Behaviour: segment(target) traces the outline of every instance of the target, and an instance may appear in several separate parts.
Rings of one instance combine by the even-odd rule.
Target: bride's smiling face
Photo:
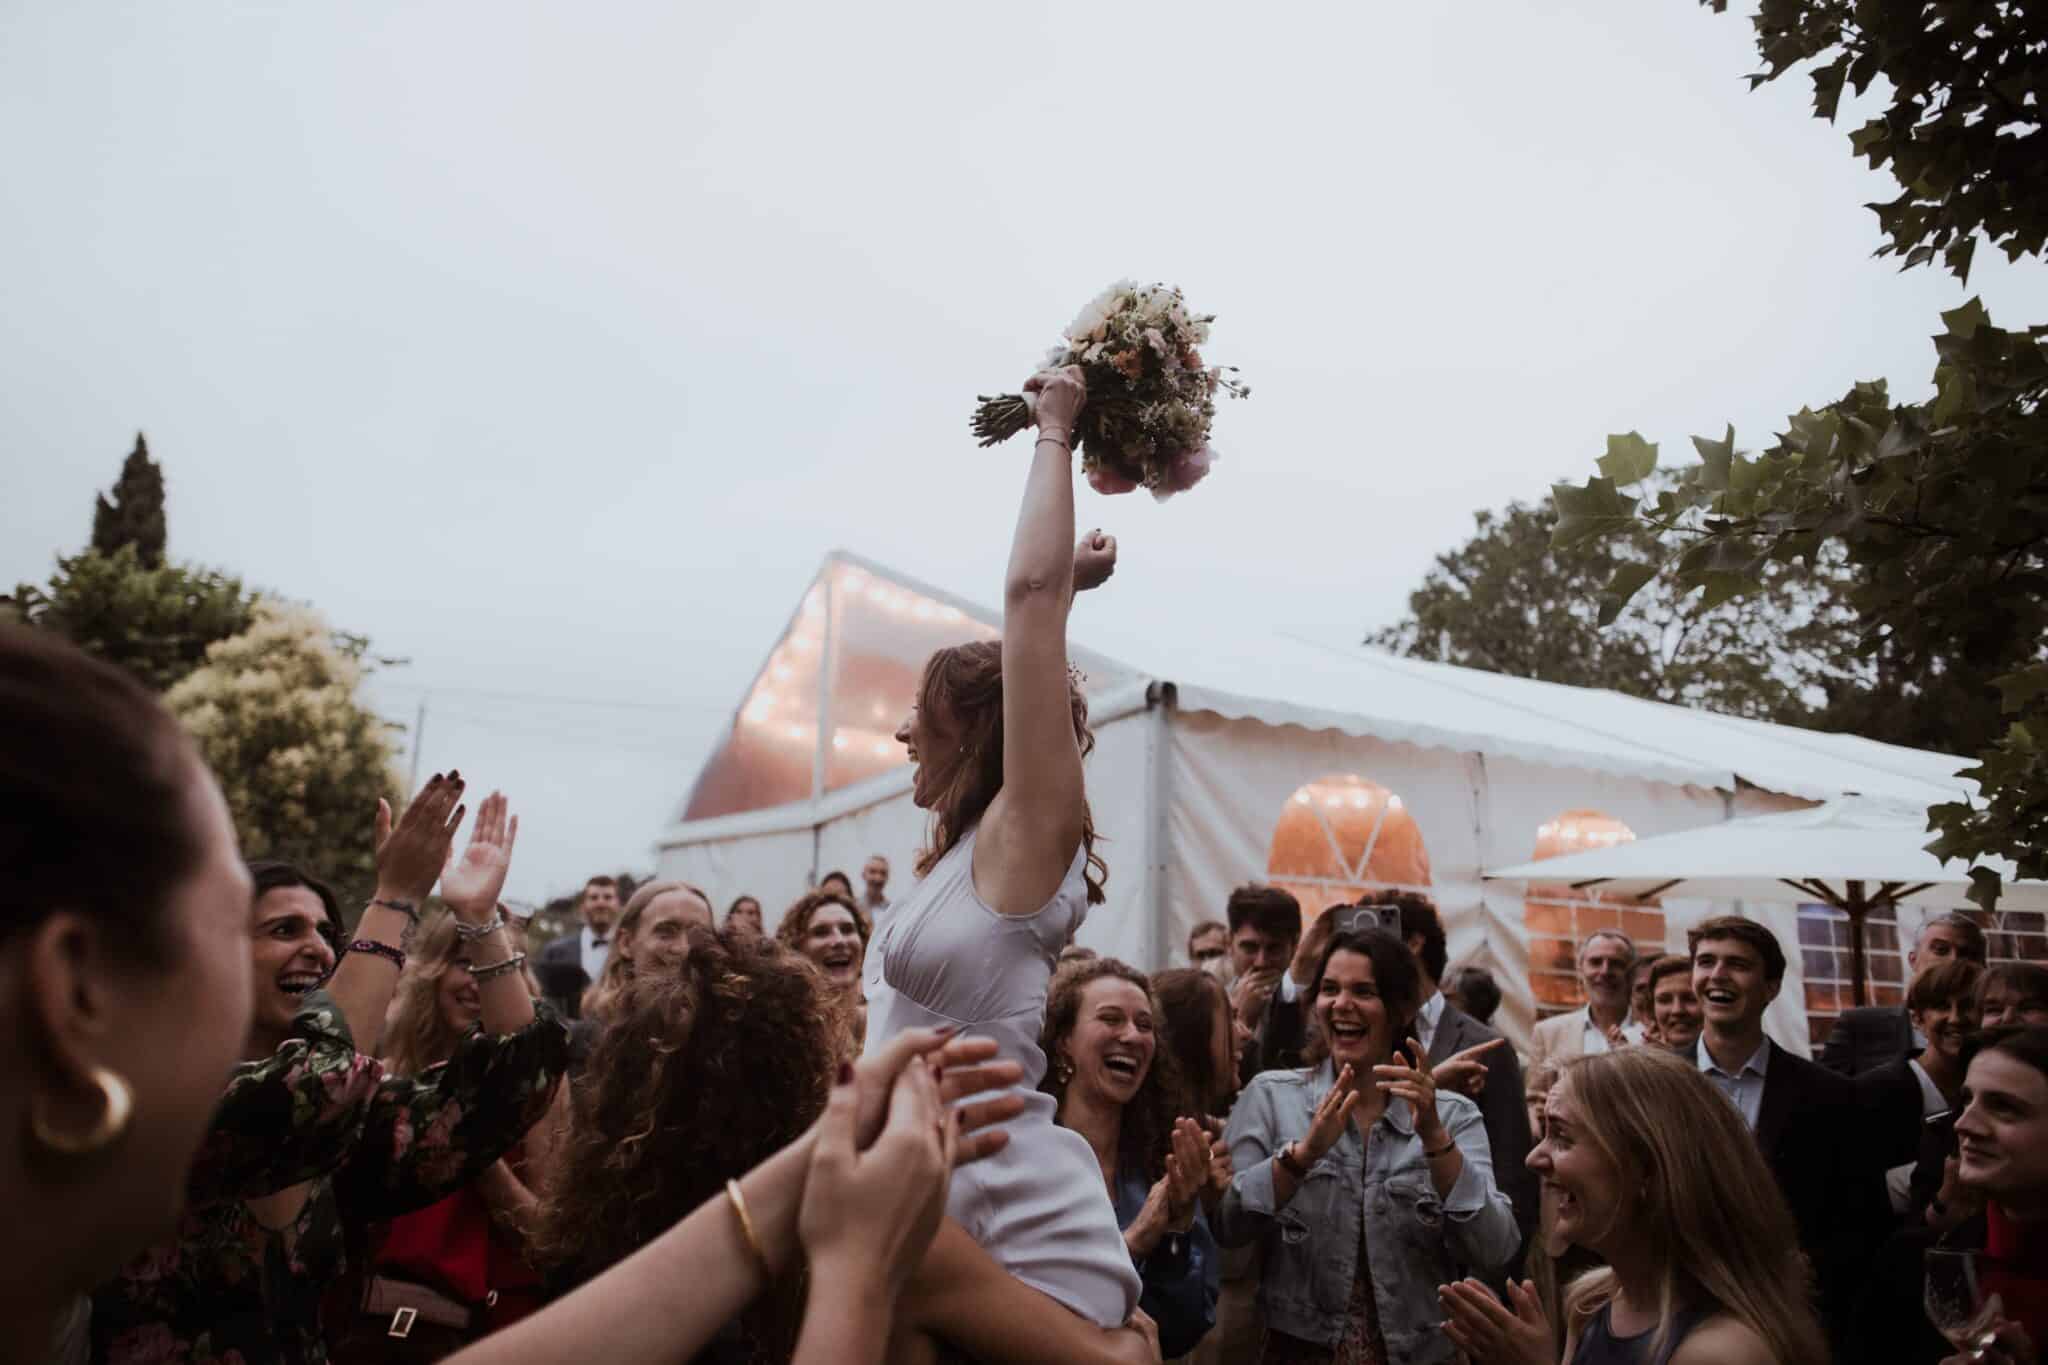
[[[894,738],[906,747],[913,769],[913,802],[918,808],[929,809],[943,790],[960,757],[960,741],[957,733],[921,706],[913,706],[908,716],[896,731]]]

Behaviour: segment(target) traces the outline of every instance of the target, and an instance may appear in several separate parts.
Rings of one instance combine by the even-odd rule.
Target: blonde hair
[[[634,963],[628,948],[632,943],[644,914],[656,899],[672,892],[682,892],[695,896],[706,906],[708,927],[716,927],[716,920],[708,896],[698,887],[680,880],[650,881],[637,888],[613,925],[605,963],[596,980],[586,990],[580,1002],[581,1014],[601,1020],[608,1017],[634,978]]]
[[[417,947],[410,954],[396,987],[383,1045],[383,1062],[390,1073],[412,1076],[449,1059],[464,1033],[449,1024],[439,1006],[439,984],[448,971],[457,967],[457,959],[466,949],[456,931],[456,916],[444,911],[427,926]],[[541,995],[533,975],[523,965],[519,970],[531,995]]]
[[[1655,1359],[1667,1348],[1676,1313],[1684,1305],[1728,1314],[1759,1334],[1779,1361],[1820,1361],[1829,1357],[1812,1304],[1810,1269],[1799,1247],[1796,1226],[1767,1164],[1737,1111],[1693,1065],[1658,1049],[1631,1048],[1569,1061],[1557,1084],[1573,1100],[1582,1132],[1614,1165],[1623,1199],[1617,1211],[1647,1239],[1643,1252],[1656,1284],[1658,1325],[1648,1352]],[[1574,1279],[1564,1295],[1567,1317],[1579,1327],[1614,1297],[1619,1285],[1612,1268],[1600,1268]]]

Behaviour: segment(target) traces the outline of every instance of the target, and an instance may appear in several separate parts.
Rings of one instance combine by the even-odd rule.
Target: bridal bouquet
[[[1074,432],[1089,484],[1103,494],[1127,493],[1143,486],[1162,501],[1197,484],[1220,457],[1209,442],[1218,391],[1243,398],[1251,388],[1231,377],[1236,368],[1206,366],[1197,347],[1208,342],[1213,316],[1190,314],[1178,287],[1161,284],[1142,286],[1122,280],[1094,298],[1067,329],[1063,344],[1046,354],[1045,368],[1081,367],[1089,395]],[[1030,395],[982,396],[971,426],[984,448],[1022,431],[1033,420]]]

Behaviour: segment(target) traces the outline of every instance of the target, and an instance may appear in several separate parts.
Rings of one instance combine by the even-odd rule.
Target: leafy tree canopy
[[[367,891],[374,878],[374,810],[380,796],[397,806],[400,785],[393,767],[392,727],[364,707],[356,695],[364,672],[359,648],[353,648],[308,607],[266,599],[257,602],[249,629],[208,649],[205,663],[171,690],[165,700],[196,743],[223,788],[246,857],[288,860],[346,887]]]
[[[106,555],[94,549],[61,560],[48,586],[18,585],[13,598],[14,612],[24,623],[57,631],[82,648],[129,670],[154,689],[166,691],[203,662],[209,645],[244,631],[250,622],[254,598],[236,578],[209,570],[168,564],[144,566],[137,545],[129,543]]]

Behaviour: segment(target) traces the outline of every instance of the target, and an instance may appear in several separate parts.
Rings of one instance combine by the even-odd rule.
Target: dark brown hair
[[[982,641],[937,650],[926,663],[919,690],[918,707],[928,717],[940,718],[957,732],[961,755],[933,808],[929,845],[917,855],[916,872],[923,877],[977,823],[1002,787],[1004,732],[1001,641]],[[1107,866],[1094,849],[1098,835],[1084,799],[1082,836],[1088,904],[1104,902]],[[1067,686],[1070,715],[1081,756],[1085,758],[1094,746],[1085,695],[1070,675]]]
[[[119,927],[106,941],[145,964],[170,957],[178,936],[164,914],[173,891],[196,870],[205,852],[189,789],[200,761],[156,696],[129,675],[42,630],[0,625],[0,844],[0,943],[27,933],[60,907],[78,910]]]
[[[845,909],[851,914],[864,948],[869,941],[871,926],[866,916],[850,897],[836,891],[819,889],[807,893],[792,904],[784,914],[775,933],[775,939],[786,948],[799,952],[812,919],[821,907],[834,904]]]
[[[1186,1091],[1182,1105],[1192,1112],[1213,1113],[1225,1108],[1233,1077],[1227,1073],[1219,1076],[1211,1049],[1215,1016],[1220,1009],[1225,1022],[1226,1038],[1231,1038],[1228,993],[1214,975],[1200,968],[1185,967],[1162,970],[1151,977],[1151,991],[1159,1007],[1163,1049],[1172,1051]]]
[[[1375,988],[1386,1009],[1392,1030],[1392,1048],[1397,1051],[1406,1043],[1421,1002],[1421,972],[1418,962],[1402,940],[1377,928],[1335,933],[1317,965],[1313,980],[1304,1002],[1311,1025],[1303,1055],[1304,1066],[1317,1068],[1329,1054],[1328,1039],[1321,1027],[1316,1005],[1328,965],[1336,953],[1349,951],[1366,957],[1372,962]]]
[[[2024,1003],[2048,1007],[2048,968],[2033,962],[2001,962],[1987,967],[1979,979],[1976,991],[1976,1003],[1981,1012],[1984,996],[1995,987],[2004,987],[2018,995]]]
[[[1787,964],[1783,950],[1775,936],[1769,929],[1756,921],[1740,916],[1727,915],[1707,918],[1690,928],[1687,936],[1689,955],[1696,956],[1700,942],[1715,939],[1734,939],[1754,949],[1761,957],[1767,981],[1775,982],[1783,980]]]
[[[1283,888],[1259,883],[1249,883],[1236,888],[1231,892],[1225,907],[1229,933],[1234,937],[1247,923],[1264,933],[1298,942],[1302,932],[1302,918],[1299,900]]]
[[[1070,1077],[1062,1075],[1059,1046],[1073,1035],[1086,986],[1104,979],[1117,979],[1134,985],[1145,995],[1154,1017],[1155,1046],[1152,1064],[1132,1101],[1125,1107],[1120,1129],[1118,1168],[1142,1171],[1149,1183],[1163,1176],[1175,1119],[1184,1111],[1194,1114],[1195,1108],[1184,1104],[1177,1059],[1162,1030],[1163,1012],[1145,975],[1117,959],[1097,957],[1072,964],[1056,973],[1051,985],[1039,1044],[1049,1063],[1038,1088],[1063,1103]]]
[[[572,1121],[542,1206],[531,1250],[536,1263],[564,1290],[598,1275],[652,1240],[745,1172],[801,1135],[821,1113],[840,1041],[821,977],[810,964],[768,942],[690,927],[688,957],[679,972],[632,979],[572,1093]],[[781,1279],[741,1317],[742,1330],[761,1355],[787,1359],[801,1313],[801,1287],[793,1275]]]
[[[1909,984],[1905,1003],[1909,1011],[1925,1010],[1960,1002],[1966,1004],[1974,1011],[1976,986],[1985,969],[1981,964],[1962,957],[1953,957],[1934,961],[1920,969]]]
[[[1430,979],[1441,981],[1447,964],[1446,935],[1437,906],[1429,896],[1412,890],[1382,889],[1361,894],[1353,904],[1360,906],[1391,907],[1398,909],[1401,936],[1404,940],[1412,935],[1424,940],[1417,955]]]

